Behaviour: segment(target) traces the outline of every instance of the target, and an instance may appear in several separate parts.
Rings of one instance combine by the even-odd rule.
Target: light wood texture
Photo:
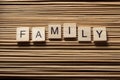
[[[33,27],[32,30],[32,41],[35,42],[45,42],[45,27]]]
[[[63,26],[63,37],[66,38],[76,38],[76,23],[64,23]]]
[[[29,40],[29,27],[19,27],[18,29],[17,27],[16,34],[16,38],[17,42],[28,42]]]
[[[120,2],[65,2],[48,2],[50,1],[44,2],[45,1],[39,2],[40,1],[34,2],[23,1],[18,2],[16,1],[10,2],[6,1],[2,1],[1,3],[0,1],[0,77],[9,78],[14,77],[35,79],[39,78],[52,79],[58,79],[65,80],[63,79],[73,80],[78,79],[76,80],[81,80],[80,77],[83,80],[87,79],[88,80],[97,80],[101,79],[106,80],[119,80],[120,78]],[[94,42],[88,43],[80,43],[76,40],[70,41],[71,40],[65,41],[62,37],[62,40],[49,40],[48,37],[48,24],[52,24],[53,23],[59,24],[68,23],[75,23],[79,24],[76,26],[87,25],[90,27],[106,27],[107,29],[107,37],[108,39],[107,44],[99,45],[94,44]],[[17,43],[16,38],[16,28],[20,27],[24,26],[32,28],[37,26],[46,28],[46,43],[36,43],[36,44],[31,42],[29,43]],[[92,36],[91,34],[92,38],[93,40],[93,34]],[[32,39],[30,36],[30,40]]]
[[[85,27],[81,26],[83,27],[78,27],[78,41],[80,42],[85,42],[83,41],[87,42],[85,41],[90,42],[91,42],[92,38],[91,40],[91,34],[92,30],[91,27],[89,27],[83,26]]]
[[[98,41],[107,41],[106,28],[107,27],[95,27],[97,28],[93,28],[93,39],[95,42]]]

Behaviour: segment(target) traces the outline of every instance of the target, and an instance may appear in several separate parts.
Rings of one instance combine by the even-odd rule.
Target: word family
[[[106,27],[84,27],[86,26],[82,27],[82,26],[77,27],[76,23],[64,23],[63,25],[57,24],[52,24],[48,25],[47,31],[48,35],[47,35],[49,40],[53,39],[57,40],[55,39],[62,39],[62,35],[64,39],[66,39],[70,38],[70,39],[75,38],[80,42],[84,42],[82,41],[88,42],[86,41],[90,42],[92,40],[92,36],[93,36],[93,40],[94,42],[99,41],[107,41],[107,37],[106,32],[107,34],[106,29]],[[45,27],[34,27],[32,28],[31,29],[32,32],[31,37],[33,42],[45,42],[46,38],[46,31]],[[29,27],[19,27],[18,29],[17,27],[16,40],[19,42],[26,42],[30,41],[30,31]]]

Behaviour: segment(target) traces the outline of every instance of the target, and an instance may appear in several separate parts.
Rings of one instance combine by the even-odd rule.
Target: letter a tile
[[[33,28],[32,29],[32,41],[35,42],[44,42],[45,40],[45,27],[35,27]]]

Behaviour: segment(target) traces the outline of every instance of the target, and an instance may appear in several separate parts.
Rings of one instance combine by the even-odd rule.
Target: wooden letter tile
[[[78,41],[81,42],[86,41],[84,42],[89,41],[87,42],[91,41],[91,28],[89,27],[78,27]]]
[[[29,27],[21,27],[17,28],[16,32],[17,30],[16,36],[16,40],[19,42],[28,42],[29,40]]]
[[[106,28],[107,27],[94,27],[93,30],[93,38],[94,42],[99,41],[107,41]]]
[[[63,37],[66,38],[76,38],[76,23],[64,23],[63,26]]]
[[[44,42],[45,40],[45,27],[33,27],[32,30],[32,41],[35,42]]]
[[[62,38],[61,35],[62,34],[61,31],[61,25],[59,24],[51,24],[49,25],[48,26],[48,38],[51,39],[61,39]]]

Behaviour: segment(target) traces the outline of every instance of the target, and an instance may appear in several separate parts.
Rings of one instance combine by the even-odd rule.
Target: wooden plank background
[[[19,0],[2,0],[0,3],[0,78],[24,78],[29,79],[27,78],[40,79],[65,79],[72,80],[77,79],[79,80],[81,77],[82,80],[86,79],[91,80],[96,80],[100,79],[109,80],[119,80],[120,78],[120,2],[73,2],[75,1],[70,2],[66,1],[66,2],[50,0],[45,0],[47,1],[41,0],[42,1],[34,0],[29,1]],[[76,40],[67,40],[67,41],[63,39],[59,41],[50,41],[47,39],[45,43],[32,43],[30,40],[30,43],[17,43],[16,40],[16,28],[19,27],[46,27],[46,39],[47,37],[47,30],[48,24],[54,23],[58,23],[62,25],[62,24],[67,22],[72,22],[77,23],[78,28],[79,27],[83,25],[87,26],[96,27],[106,27],[107,29],[107,36],[108,40],[106,44],[100,45],[96,45],[93,41],[90,43],[80,43]]]

